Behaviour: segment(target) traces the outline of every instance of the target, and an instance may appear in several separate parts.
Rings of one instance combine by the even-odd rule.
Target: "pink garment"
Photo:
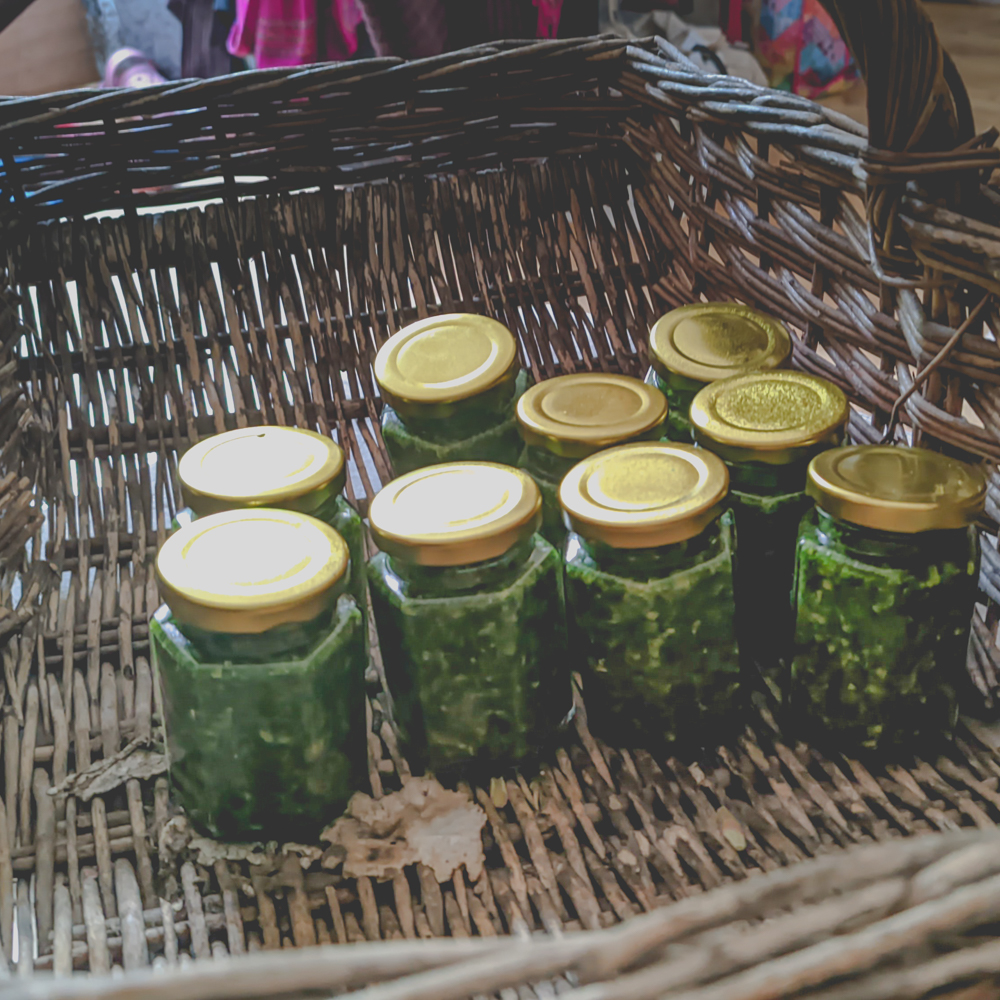
[[[236,18],[227,42],[228,52],[237,57],[253,57],[258,68],[297,66],[317,61],[319,50],[317,43],[317,2],[327,4],[324,58],[331,61],[342,61],[350,58],[358,49],[357,29],[362,17],[359,0],[236,0]]]
[[[545,39],[557,38],[563,0],[532,0],[538,9],[537,37]]]

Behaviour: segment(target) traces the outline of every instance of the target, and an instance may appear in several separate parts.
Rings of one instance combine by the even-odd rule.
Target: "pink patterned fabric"
[[[538,9],[537,37],[545,39],[557,38],[563,0],[532,0]]]
[[[227,43],[229,53],[244,58],[252,55],[258,68],[298,66],[314,62],[321,56],[317,42],[317,0],[240,0],[236,0],[236,18]],[[322,53],[323,58],[334,61],[348,60],[358,50],[357,27],[361,20],[361,10],[358,0],[318,0],[327,5],[325,49]]]

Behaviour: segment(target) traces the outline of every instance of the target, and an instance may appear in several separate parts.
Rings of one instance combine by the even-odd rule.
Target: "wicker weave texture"
[[[1,214],[11,309],[2,312],[0,372],[23,394],[23,431],[0,473],[34,483],[44,517],[20,558],[0,551],[0,643],[4,643],[3,814],[0,818],[0,936],[10,961],[16,921],[20,968],[105,968],[327,941],[601,927],[672,899],[848,844],[1000,821],[1000,754],[980,729],[923,760],[858,761],[776,742],[761,729],[693,764],[600,748],[584,733],[536,782],[519,779],[472,792],[489,814],[488,872],[473,885],[462,872],[442,886],[423,868],[384,884],[346,879],[296,856],[264,867],[225,860],[204,868],[168,842],[172,809],[165,780],[139,752],[161,724],[148,659],[147,619],[158,603],[151,563],[177,505],[176,456],[207,433],[264,422],[310,427],[337,437],[351,457],[348,492],[361,508],[388,477],[370,363],[383,340],[415,317],[458,310],[491,314],[513,329],[535,378],[591,368],[641,374],[649,323],[669,308],[699,298],[740,299],[783,318],[795,332],[794,365],[834,380],[852,397],[854,439],[877,441],[894,402],[951,336],[978,294],[952,282],[949,325],[927,321],[923,290],[879,282],[872,268],[865,214],[864,133],[855,125],[806,101],[727,78],[701,77],[666,47],[601,40],[473,50],[414,65],[384,62],[242,76],[133,93],[74,94],[0,104]],[[1000,459],[1000,349],[977,325],[902,410],[897,440],[913,435],[990,460]],[[1000,556],[986,537],[982,603],[974,620],[973,677],[987,697],[997,686]],[[377,696],[372,699],[371,793],[396,787],[406,772]],[[106,764],[120,785],[93,797],[67,776]],[[196,199],[207,204],[154,213],[149,208]],[[995,529],[998,479],[992,478],[989,516]],[[195,179],[205,187],[150,191]]]

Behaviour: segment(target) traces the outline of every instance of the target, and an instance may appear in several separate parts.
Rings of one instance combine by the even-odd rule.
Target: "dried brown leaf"
[[[335,868],[342,864],[344,876],[389,879],[409,865],[422,863],[431,869],[439,882],[447,881],[463,864],[473,882],[481,875],[484,861],[481,831],[486,822],[485,812],[464,793],[444,789],[436,780],[429,778],[410,778],[400,790],[377,800],[360,792],[352,798],[346,814],[320,836],[332,845],[322,860],[325,867]]]

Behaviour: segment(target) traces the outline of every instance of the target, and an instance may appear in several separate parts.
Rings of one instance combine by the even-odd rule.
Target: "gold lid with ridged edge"
[[[583,458],[609,447],[637,439],[661,437],[667,414],[667,402],[662,392],[638,379],[615,374],[598,372],[558,376],[539,383],[528,389],[518,401],[516,411],[522,437],[527,444],[543,448],[563,457]]]
[[[447,417],[455,404],[481,394],[515,378],[518,372],[517,341],[506,326],[488,317],[474,314],[446,314],[414,322],[388,339],[378,352],[374,364],[374,372],[383,397],[399,414],[427,417]]]
[[[791,353],[791,338],[785,326],[774,318],[737,303],[696,303],[673,310],[655,323],[650,333],[650,362],[661,376],[667,380],[672,373],[699,382],[708,383],[733,376],[749,369],[769,370],[780,367]]]
[[[394,480],[374,497],[368,513],[372,535],[379,549],[406,562],[438,567],[464,565],[499,557],[521,541],[531,536],[541,524],[541,495],[534,481],[520,470],[493,463],[459,462],[422,468]]]
[[[849,405],[844,392],[827,380],[800,372],[773,371],[750,373],[712,383],[698,392],[691,406],[690,417],[697,442],[729,461],[783,465],[808,458],[819,448],[832,447],[841,443],[849,414]]]
[[[621,549],[652,548],[685,541],[702,533],[719,515],[729,487],[729,473],[723,461],[708,450],[667,442],[629,444],[603,451],[579,463],[564,477],[558,494],[569,527],[582,537]]]
[[[344,452],[334,441],[313,431],[283,426],[260,426],[225,432],[202,440],[183,455],[177,465],[183,501],[199,516],[248,507],[276,507],[310,513],[343,490],[346,480],[346,466]]]
[[[348,547],[339,534],[325,523],[298,512],[264,508],[229,511],[200,518],[175,532],[161,547],[155,564],[160,593],[178,621],[209,631],[230,634],[257,634],[281,625],[311,621],[334,603],[342,588],[349,566]]]
[[[833,516],[857,525],[885,531],[910,534],[943,529],[959,529],[972,525],[984,509],[987,485],[985,476],[979,468],[942,454],[924,449],[887,445],[861,445],[832,449],[817,455],[808,466],[806,490],[820,508]]]

